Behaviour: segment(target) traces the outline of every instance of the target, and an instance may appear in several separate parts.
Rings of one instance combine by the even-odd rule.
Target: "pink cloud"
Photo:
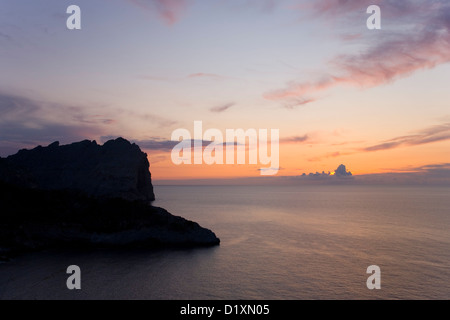
[[[310,82],[301,83],[291,82],[289,83],[287,88],[273,91],[265,94],[264,97],[269,100],[276,100],[290,98],[297,98],[303,104],[312,102],[313,100],[304,96],[307,94],[309,94],[329,88],[333,83],[333,79],[327,78],[329,79],[323,79],[312,83]]]
[[[184,13],[189,5],[188,0],[126,0],[136,6],[144,10],[153,12],[157,12],[158,14],[167,24],[172,25],[176,23]]]
[[[382,85],[410,75],[420,70],[431,69],[439,65],[450,62],[450,4],[438,1],[424,10],[424,1],[419,1],[414,8],[420,8],[418,13],[404,21],[405,29],[400,32],[379,30],[380,35],[375,44],[370,46],[364,53],[339,55],[334,57],[329,64],[333,71],[326,73],[319,79],[307,82],[290,81],[285,88],[274,90],[265,94],[264,97],[269,100],[287,100],[298,99],[306,101],[314,100],[309,96],[343,84],[358,87],[367,88]],[[335,1],[319,1],[314,4],[317,12],[323,14],[338,14],[347,10],[361,9],[360,1]],[[405,5],[398,4],[394,7],[400,13]],[[381,0],[377,3],[390,4],[394,2]],[[413,25],[411,28],[411,20],[415,20]],[[398,22],[401,26],[402,19]]]

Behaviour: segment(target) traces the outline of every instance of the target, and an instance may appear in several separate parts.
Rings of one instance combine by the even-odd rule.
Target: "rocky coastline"
[[[99,145],[94,141],[84,141],[63,146],[56,142],[46,147],[37,147],[31,150],[21,150],[17,154],[4,158],[0,158],[0,201],[2,209],[0,215],[0,258],[4,260],[12,254],[58,247],[122,247],[126,246],[155,248],[156,247],[189,247],[218,245],[220,241],[212,231],[184,218],[173,215],[162,208],[152,206],[151,202],[155,199],[147,155],[136,145],[121,138]]]

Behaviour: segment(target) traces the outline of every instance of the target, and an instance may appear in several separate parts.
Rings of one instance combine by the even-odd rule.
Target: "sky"
[[[260,165],[175,165],[171,159],[173,130],[184,128],[193,133],[195,121],[202,121],[204,130],[214,128],[224,133],[228,129],[279,129],[280,176],[295,176],[311,172],[334,171],[342,162],[355,175],[429,171],[431,167],[450,171],[450,2],[434,0],[395,1],[391,0],[147,0],[19,0],[0,0],[0,156],[4,157],[23,149],[59,141],[63,144],[88,139],[101,143],[120,136],[138,144],[148,154],[153,180],[260,177]],[[366,23],[370,15],[365,11],[372,4],[381,7],[381,30],[368,30]],[[78,5],[81,10],[81,30],[67,30],[68,5]]]

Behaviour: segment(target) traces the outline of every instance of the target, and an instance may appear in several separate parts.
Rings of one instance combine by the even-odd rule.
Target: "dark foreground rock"
[[[161,208],[151,206],[141,201],[133,201],[117,198],[95,198],[71,191],[58,191],[36,190],[0,183],[0,200],[2,204],[2,210],[0,216],[0,256],[20,252],[42,249],[72,246],[77,247],[89,246],[102,247],[138,246],[153,247],[170,246],[185,247],[218,245],[220,241],[213,232],[200,226],[196,223],[173,215]]]
[[[170,214],[164,209],[152,206],[150,201],[154,199],[153,190],[147,157],[137,146],[123,139],[118,139],[99,146],[94,142],[87,141],[66,146],[52,145],[45,148],[39,147],[29,151],[24,150],[13,156],[0,160],[0,260],[5,260],[9,255],[19,252],[61,247],[101,247],[136,246],[153,247],[170,246],[185,247],[218,245],[220,241],[213,232],[200,226],[196,223]]]
[[[56,142],[46,147],[39,146],[31,150],[21,150],[16,154],[0,161],[0,180],[24,186],[48,190],[60,190],[64,189],[81,190],[89,195],[96,196],[118,197],[130,200],[138,200],[151,201],[155,200],[147,156],[136,144],[132,144],[123,138],[107,141],[102,147],[94,141],[87,140],[67,145],[61,146]]]

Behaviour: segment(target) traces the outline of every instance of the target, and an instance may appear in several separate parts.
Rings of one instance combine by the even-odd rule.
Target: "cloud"
[[[172,25],[178,22],[186,12],[189,7],[194,3],[194,0],[126,0],[126,2],[130,3],[138,8],[149,12],[156,13],[169,25]],[[241,9],[244,7],[248,7],[266,13],[272,13],[280,1],[281,0],[242,0],[238,3],[232,4],[233,6],[237,4],[237,8]],[[232,1],[227,0],[222,3],[229,5]]]
[[[317,99],[302,97],[300,98],[292,98],[288,100],[284,103],[284,108],[292,110],[293,109],[299,106],[302,106],[313,102]],[[268,97],[269,97],[270,100],[270,94]]]
[[[115,120],[102,114],[88,114],[80,107],[53,103],[29,99],[29,98],[10,94],[0,93],[0,112],[2,116],[0,120],[0,124],[4,127],[8,125],[22,125],[26,128],[38,128],[48,124],[54,124],[58,126],[67,125],[99,125],[103,124],[107,125],[115,123]],[[61,118],[64,120],[62,124]]]
[[[137,120],[142,121],[148,121],[152,123],[150,124],[154,124],[159,128],[165,128],[173,126],[179,123],[178,121],[150,113],[143,113],[132,111],[131,109],[119,108],[117,109],[111,109],[110,111],[117,115],[119,117],[125,116],[134,118],[136,123]]]
[[[79,114],[73,115],[73,118],[81,123],[92,124],[104,124],[108,125],[115,124],[116,120],[105,117],[107,116],[96,114],[98,115],[92,115],[88,116],[81,113],[77,113]]]
[[[0,119],[0,146],[5,150],[11,150],[16,146],[21,147],[32,146],[42,143],[49,143],[58,140],[62,142],[71,142],[85,139],[101,134],[107,125],[115,120],[98,115],[90,116],[82,113],[80,108],[70,106],[58,105],[32,100],[24,97],[0,93],[0,113],[3,115]],[[64,122],[60,121],[64,118]]]
[[[129,141],[136,144],[140,147],[145,150],[159,151],[164,152],[170,152],[176,145],[180,143],[180,141],[173,141],[169,140],[159,137],[151,137],[153,138],[143,140],[129,139]],[[198,142],[202,145],[202,149],[212,144],[221,145],[226,148],[227,142],[217,142],[205,140],[199,140],[191,139],[189,140],[182,140],[187,142],[191,144],[191,149],[194,149],[194,144]],[[106,141],[118,138],[120,136],[112,135],[108,135],[106,136],[102,136],[100,139],[102,143],[106,142]],[[238,142],[231,143],[235,146],[241,145]],[[247,144],[245,148],[248,148]]]
[[[177,124],[177,121],[156,114],[136,112],[128,108],[118,107],[88,105],[90,106],[80,106],[41,100],[0,90],[0,156],[5,156],[15,153],[18,149],[33,147],[37,145],[46,145],[55,141],[63,143],[70,143],[87,139],[91,140],[113,133],[118,132],[122,135],[144,128],[158,131],[165,130]]]
[[[415,168],[416,171],[420,173],[427,178],[428,183],[432,181],[450,184],[450,163],[442,163],[438,164],[430,164]]]
[[[280,139],[280,143],[301,143],[305,142],[309,140],[309,136],[308,135],[305,135],[301,136],[296,136],[288,137]]]
[[[168,156],[166,155],[152,155],[151,157],[151,161],[152,165],[156,164],[157,163],[163,162],[167,160],[168,160]]]
[[[435,163],[433,164],[428,164],[420,166],[415,167],[411,166],[408,166],[403,168],[387,169],[389,172],[406,173],[434,173],[443,171],[448,172],[450,172],[450,163]]]
[[[364,148],[363,151],[368,152],[387,150],[405,146],[411,146],[420,145],[442,141],[450,140],[450,122],[430,127],[422,130],[415,134],[404,136],[394,138],[379,144]]]
[[[25,140],[38,144],[44,142],[51,142],[59,140],[70,142],[82,140],[95,136],[96,136],[103,131],[97,127],[79,125],[48,123],[41,123],[30,126],[20,123],[11,123],[9,124],[2,124],[0,131],[1,139],[9,142],[16,141],[20,143]]]
[[[179,142],[175,141],[165,140],[157,138],[152,138],[154,139],[142,140],[133,140],[132,142],[137,144],[138,145],[143,149],[148,150],[171,151]]]
[[[186,0],[126,0],[130,3],[144,10],[152,12],[156,12],[168,25],[172,25],[176,23],[186,11],[189,5],[190,1]]]
[[[438,163],[436,164],[429,164],[417,167],[408,167],[401,169],[396,168],[391,172],[375,174],[370,174],[357,176],[358,182],[365,184],[384,184],[409,185],[407,186],[416,185],[437,185],[450,186],[450,163]]]
[[[141,147],[141,148],[146,150],[161,151],[167,152],[172,150],[179,142],[175,141],[159,139],[160,138],[152,138],[154,139],[140,140],[134,140],[132,141]]]
[[[322,173],[317,172],[315,173],[310,173],[308,174],[304,173],[296,178],[311,180],[316,180],[327,181],[339,179],[352,179],[353,177],[352,172],[348,171],[345,165],[341,164],[332,173],[328,171],[329,172],[322,171]]]
[[[105,110],[91,107],[85,108],[36,100],[21,96],[0,92],[0,155],[10,154],[14,150],[29,147],[33,147],[38,144],[47,144],[57,140],[63,143],[69,143],[86,139],[93,139],[103,136],[120,127],[122,133],[131,121],[134,127],[140,122],[148,126],[151,125],[157,129],[162,128],[167,128],[176,124],[176,121],[152,114],[146,113],[139,113],[123,108],[109,108]]]
[[[450,140],[450,122],[444,123],[420,130],[416,133],[408,135],[396,137],[371,146],[360,148],[353,148],[346,152],[339,151],[326,153],[326,154],[315,157],[309,158],[308,161],[313,162],[322,161],[320,160],[352,155],[364,152],[373,152],[393,149],[403,147],[422,145],[437,142]],[[348,144],[360,144],[364,141],[352,141],[336,144],[332,144],[332,146],[342,146]]]
[[[442,1],[415,1],[413,6],[399,1],[386,0],[372,1],[342,1],[338,0],[328,1],[315,1],[312,10],[315,15],[325,19],[329,16],[340,15],[347,17],[366,8],[368,4],[380,4],[383,8],[383,12],[398,17],[396,21],[397,25],[395,29],[375,31],[381,33],[375,42],[372,36],[368,39],[372,42],[365,43],[367,49],[360,53],[354,54],[343,54],[335,56],[329,63],[331,71],[312,81],[290,81],[285,88],[269,91],[263,96],[269,100],[279,100],[300,99],[300,101],[309,101],[313,95],[339,85],[348,85],[357,87],[368,88],[385,84],[410,75],[420,70],[431,69],[439,65],[450,62],[450,3]]]
[[[13,40],[11,36],[5,33],[1,32],[0,33],[0,40],[2,39],[8,41],[8,42],[12,42]]]
[[[236,104],[234,103],[229,103],[211,108],[210,109],[211,112],[219,113],[223,112],[227,110]]]
[[[450,170],[450,163],[442,163],[438,164],[430,164],[418,167],[415,168],[415,170],[428,172],[436,170],[442,170],[442,169],[446,170]]]
[[[342,146],[348,144],[362,143],[364,141],[346,141],[338,143],[330,144],[329,142],[330,138],[334,139],[341,136],[342,133],[340,129],[332,131],[320,131],[310,132],[306,134],[297,136],[284,137],[280,139],[280,144],[299,143],[304,143],[310,146],[313,145],[329,145],[333,147],[338,146]],[[334,152],[327,155],[327,157],[334,156],[343,155],[338,152]]]
[[[279,171],[281,170],[285,170],[285,168],[281,167],[278,168],[274,167],[270,167],[266,168],[260,168],[256,169],[257,171],[269,173],[270,171],[270,173],[274,172],[275,174]],[[267,176],[270,176],[274,174],[272,174],[267,174]]]
[[[313,82],[306,82],[302,83],[290,82],[286,88],[277,90],[264,94],[264,98],[271,100],[275,100],[288,99],[288,105],[293,101],[308,102],[306,103],[312,102],[312,98],[307,97],[306,94],[311,94],[327,89],[332,86],[333,82],[339,80],[332,77],[327,76],[327,77],[317,81]],[[289,108],[292,109],[293,107]]]
[[[346,166],[342,164],[338,166],[338,167],[334,172],[335,176],[341,177],[345,177],[352,176],[352,173],[349,171],[347,171]]]
[[[0,121],[3,122],[6,120],[10,120],[11,117],[22,116],[26,116],[34,113],[41,108],[35,103],[28,99],[23,97],[10,95],[6,94],[0,94],[0,113],[2,114],[2,118],[0,118]]]

